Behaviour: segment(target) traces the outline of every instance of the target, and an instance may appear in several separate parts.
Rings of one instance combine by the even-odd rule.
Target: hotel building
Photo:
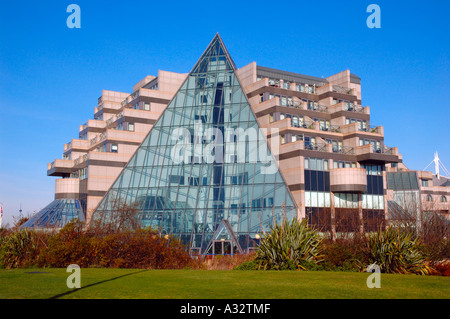
[[[316,77],[259,66],[254,62],[237,69],[220,37],[216,35],[191,71],[187,74],[159,71],[157,76],[148,76],[136,84],[130,93],[103,90],[94,110],[94,117],[79,127],[79,137],[64,145],[62,158],[48,164],[47,175],[59,177],[55,183],[55,200],[30,219],[23,227],[61,227],[69,220],[75,217],[87,222],[112,220],[118,202],[137,205],[140,223],[180,237],[193,251],[212,253],[246,251],[255,246],[257,235],[266,231],[270,225],[285,218],[307,218],[310,223],[334,235],[350,231],[372,231],[394,219],[411,199],[417,203],[419,212],[426,210],[436,211],[445,218],[449,217],[450,180],[444,177],[437,178],[429,172],[407,170],[396,147],[385,145],[383,126],[371,122],[371,109],[363,104],[360,77],[347,70],[325,78]],[[207,160],[212,153],[215,160]]]

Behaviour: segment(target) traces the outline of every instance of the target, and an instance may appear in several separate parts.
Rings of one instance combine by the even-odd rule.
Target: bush
[[[245,254],[225,255],[217,255],[210,259],[205,260],[205,269],[212,270],[230,270],[235,268],[248,261],[253,261],[255,257],[254,252],[249,254]]]
[[[372,264],[374,263],[379,266],[382,272],[389,273],[398,273],[405,274],[409,273],[422,274],[429,274],[432,270],[427,266],[425,256],[420,248],[421,244],[418,238],[414,237],[412,233],[403,231],[395,227],[391,227],[383,231],[380,231],[369,236],[368,241],[368,263]]]
[[[439,240],[437,240],[433,242],[429,242],[423,243],[422,248],[428,259],[432,260],[433,261],[439,261],[443,260],[450,259],[450,239],[448,238],[442,238]]]
[[[20,231],[12,232],[6,235],[0,237],[0,267],[5,268],[29,267],[35,264],[36,260],[44,246],[46,238],[45,234],[41,234],[26,230],[22,230]]]
[[[159,236],[158,232],[152,229],[139,229],[105,234],[84,232],[82,223],[73,222],[68,224],[55,236],[50,239],[48,248],[42,256],[41,265],[53,267],[66,267],[70,264],[77,264],[81,267],[90,267],[94,266],[120,268],[180,269],[189,265],[191,258],[182,244],[176,239],[170,236],[166,238]]]
[[[75,220],[68,223],[57,233],[49,238],[48,247],[40,254],[37,262],[39,266],[60,267],[66,267],[71,264],[76,264],[82,267],[87,267],[91,264],[92,246],[89,236],[86,236],[83,229],[83,224],[76,220]]]
[[[75,221],[71,221],[57,233],[51,234],[42,233],[26,230],[12,232],[8,234],[2,233],[0,237],[0,267],[13,268],[37,266],[42,267],[66,267],[71,264],[77,264],[81,267],[151,268],[156,269],[178,269],[190,267],[198,267],[199,262],[192,260],[184,245],[177,239],[170,236],[162,237],[157,231],[150,229],[141,229],[125,231],[117,231],[116,233],[86,232],[82,223]]]
[[[322,238],[316,230],[307,226],[307,220],[300,221],[294,217],[290,222],[286,220],[280,224],[271,225],[271,231],[262,238],[256,252],[256,259],[263,269],[286,270],[293,270],[298,269],[301,261],[307,261],[316,263],[320,261],[322,249]]]
[[[445,260],[443,261],[437,262],[433,264],[433,269],[431,273],[432,275],[443,276],[450,276],[450,260]]]
[[[233,270],[259,270],[260,268],[260,264],[255,260],[252,260],[241,263],[241,264],[234,267]]]
[[[363,237],[358,236],[350,239],[339,239],[335,241],[327,240],[329,241],[324,242],[323,249],[323,257],[325,261],[323,264],[326,270],[335,270],[339,271],[343,270],[348,271],[358,271],[362,270],[367,262],[368,251],[367,240]]]

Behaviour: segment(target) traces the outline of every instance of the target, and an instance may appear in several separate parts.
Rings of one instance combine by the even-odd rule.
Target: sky
[[[371,124],[384,126],[385,145],[398,147],[408,168],[422,170],[433,160],[434,151],[438,151],[441,161],[450,169],[449,131],[450,97],[450,22],[450,0],[410,1],[403,0],[281,1],[128,1],[9,1],[1,0],[0,25],[0,201],[3,205],[5,223],[12,224],[21,206],[25,217],[44,207],[53,200],[55,177],[46,177],[47,163],[62,157],[63,144],[78,136],[78,126],[93,117],[94,108],[103,89],[132,93],[132,86],[148,75],[157,75],[158,70],[188,73],[218,31],[238,68],[254,61],[259,65],[319,77],[326,77],[348,69],[362,79],[362,105],[371,107]],[[69,15],[66,8],[74,2],[81,8],[81,28],[68,28],[66,22]],[[372,2],[380,6],[381,28],[368,28],[366,21],[370,14],[366,9]]]

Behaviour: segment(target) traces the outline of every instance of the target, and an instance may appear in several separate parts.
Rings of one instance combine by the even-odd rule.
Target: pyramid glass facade
[[[60,228],[67,224],[70,220],[77,219],[81,222],[85,222],[85,219],[81,205],[79,200],[75,199],[56,199],[49,204],[44,208],[37,213],[26,222],[20,226],[23,228]]]
[[[286,218],[294,218],[297,213],[296,207],[270,150],[266,138],[259,126],[245,94],[235,73],[235,67],[220,37],[216,35],[163,113],[100,203],[93,215],[92,220],[108,222],[108,216],[113,216],[117,202],[138,206],[138,218],[143,227],[149,226],[179,237],[193,249],[203,253],[207,247],[222,220],[227,220],[243,250],[253,246],[255,235],[268,229],[268,225]]]

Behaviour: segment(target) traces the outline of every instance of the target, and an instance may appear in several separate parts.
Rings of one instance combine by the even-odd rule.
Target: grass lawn
[[[381,288],[367,289],[366,280],[370,274],[345,272],[271,271],[218,271],[196,270],[148,270],[126,269],[81,269],[81,289],[69,289],[66,285],[66,279],[70,274],[64,269],[40,269],[0,270],[0,298],[33,298],[71,298],[94,299],[100,298],[117,299],[122,298],[181,299],[262,299],[271,298],[275,299],[334,298],[381,298],[386,299],[409,298],[450,298],[450,277],[381,274]]]

